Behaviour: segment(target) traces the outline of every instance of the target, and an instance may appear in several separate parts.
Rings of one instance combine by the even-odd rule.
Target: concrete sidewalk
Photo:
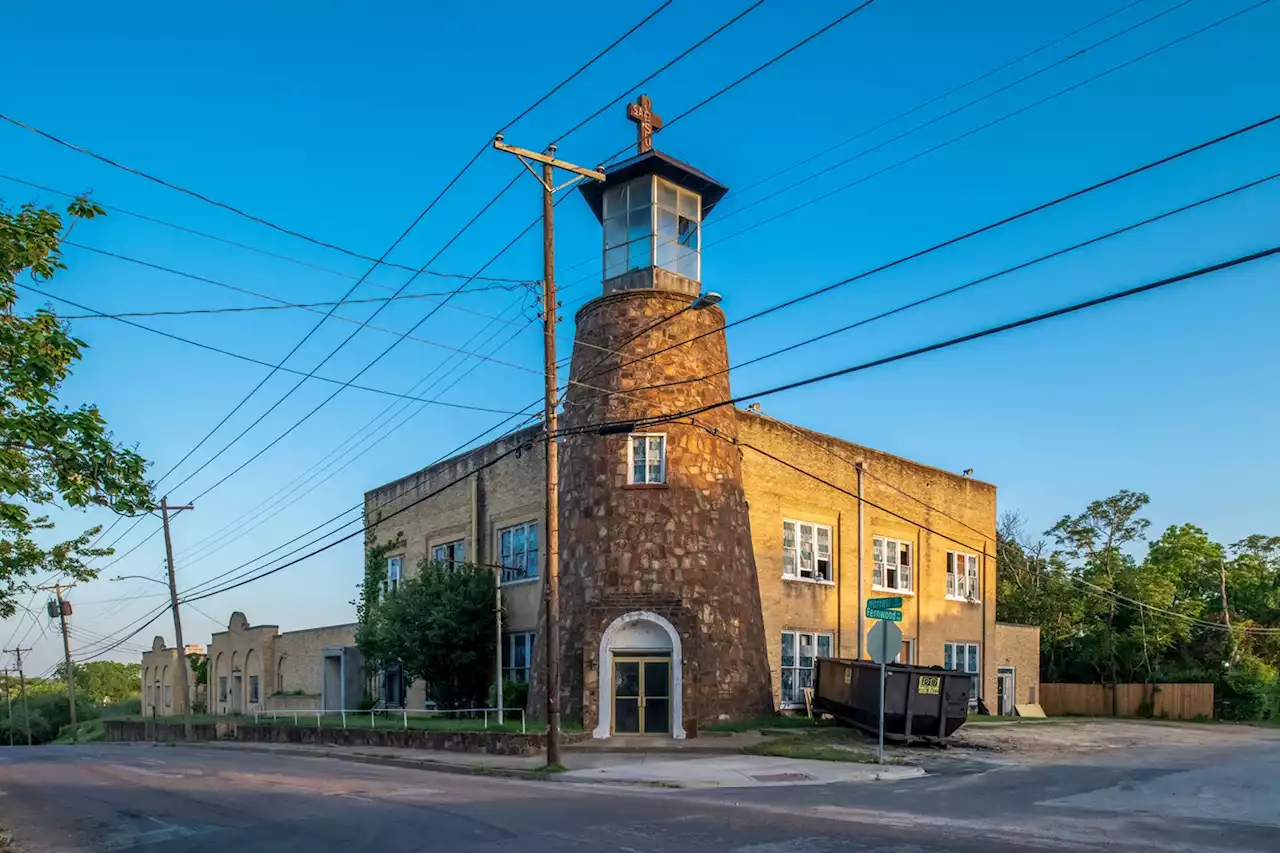
[[[430,771],[584,783],[598,783],[680,788],[714,788],[828,784],[837,782],[892,781],[925,775],[919,767],[791,759],[702,750],[659,752],[633,748],[609,751],[604,749],[568,751],[562,754],[567,771],[551,773],[544,770],[545,760],[542,756],[512,756],[375,747],[354,748],[246,743],[223,741],[175,745],[184,748],[255,752],[327,759],[419,769]]]

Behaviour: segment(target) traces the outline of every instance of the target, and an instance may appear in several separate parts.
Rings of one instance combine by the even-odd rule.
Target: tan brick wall
[[[743,411],[739,419],[746,496],[750,506],[752,530],[775,696],[780,692],[781,632],[793,629],[832,633],[840,656],[857,657],[860,635],[870,629],[873,620],[858,621],[867,598],[899,594],[872,589],[873,539],[879,535],[913,542],[915,562],[912,594],[904,594],[902,633],[914,643],[915,664],[942,665],[945,642],[970,642],[982,645],[984,695],[994,701],[995,585],[994,560],[983,560],[983,552],[993,553],[996,521],[996,491],[994,486]],[[782,579],[782,526],[784,518],[830,525],[833,533],[833,584]],[[969,552],[979,557],[982,603],[953,600],[946,596],[947,551]],[[864,475],[863,596],[858,595],[858,518],[856,498],[774,461],[744,445],[752,445],[857,495],[856,461],[863,461],[869,474]],[[934,529],[938,534],[929,533],[915,523]]]
[[[1010,666],[1015,668],[1015,701],[1018,705],[1039,703],[1040,627],[997,622],[995,628],[996,643],[993,667]],[[995,711],[993,688],[991,710]]]
[[[403,534],[406,546],[394,556],[402,556],[407,577],[416,573],[435,545],[460,539],[467,543],[467,560],[483,564],[497,564],[500,560],[500,530],[519,523],[536,522],[539,536],[539,567],[537,579],[503,584],[504,632],[535,631],[545,572],[545,453],[540,444],[508,456],[485,469],[480,466],[519,446],[526,445],[541,429],[534,426],[370,491],[365,496],[365,516],[368,523],[384,517],[375,527],[376,540],[383,543]],[[420,709],[426,701],[422,683],[413,683],[407,691],[407,705]],[[456,484],[419,503],[414,501],[456,480]],[[393,518],[388,514],[405,509]]]
[[[353,646],[356,625],[352,623],[283,633],[275,638],[274,647],[277,658],[277,681],[272,684],[269,693],[301,691],[305,694],[319,696],[322,691],[322,681],[323,649],[330,647]]]

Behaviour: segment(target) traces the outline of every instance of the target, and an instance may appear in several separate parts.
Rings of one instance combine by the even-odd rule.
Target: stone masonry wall
[[[560,469],[561,501],[562,700],[566,715],[581,716],[588,730],[598,722],[598,677],[610,677],[607,661],[597,661],[599,638],[613,619],[631,610],[651,610],[666,616],[680,633],[683,647],[684,727],[692,735],[699,724],[766,713],[771,709],[765,642],[739,450],[688,423],[666,423],[645,431],[667,436],[667,483],[657,486],[628,486],[627,435],[601,436],[592,432],[563,438]],[[630,420],[721,401],[728,397],[728,377],[647,390],[642,387],[709,374],[729,366],[720,309],[688,310],[689,296],[659,291],[632,291],[602,296],[580,309],[563,426]],[[734,409],[727,407],[698,416],[698,422],[731,438],[737,434]],[[708,336],[619,370],[620,357],[600,348],[618,348],[628,361],[707,332]],[[672,318],[628,343],[631,336],[668,316]]]

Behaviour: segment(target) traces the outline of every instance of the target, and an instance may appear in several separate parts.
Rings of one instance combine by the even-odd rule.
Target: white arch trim
[[[611,623],[602,636],[597,660],[599,693],[598,710],[598,724],[593,733],[593,737],[599,739],[611,737],[613,702],[613,677],[610,645],[615,635],[624,627],[638,621],[648,621],[664,629],[671,641],[672,706],[671,730],[673,739],[685,739],[682,716],[683,693],[682,674],[682,648],[680,636],[672,623],[657,613],[645,611],[633,611],[620,616]]]

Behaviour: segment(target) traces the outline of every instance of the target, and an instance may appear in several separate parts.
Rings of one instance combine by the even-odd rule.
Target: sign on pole
[[[884,610],[901,608],[903,605],[903,599],[900,595],[893,597],[886,597],[867,599],[866,604],[868,610]]]
[[[902,632],[893,621],[885,620],[876,622],[867,634],[867,645],[872,661],[880,664],[880,697],[878,739],[878,763],[884,764],[884,725],[885,701],[886,664],[891,661],[901,652]],[[898,611],[879,611],[897,613],[900,620],[902,614]]]
[[[879,664],[885,664],[891,662],[900,653],[903,635],[901,630],[894,622],[882,621],[876,623],[869,631],[867,637],[867,648],[872,661]]]
[[[881,620],[891,622],[899,622],[904,618],[901,610],[876,610],[868,606],[865,612],[866,618]]]

